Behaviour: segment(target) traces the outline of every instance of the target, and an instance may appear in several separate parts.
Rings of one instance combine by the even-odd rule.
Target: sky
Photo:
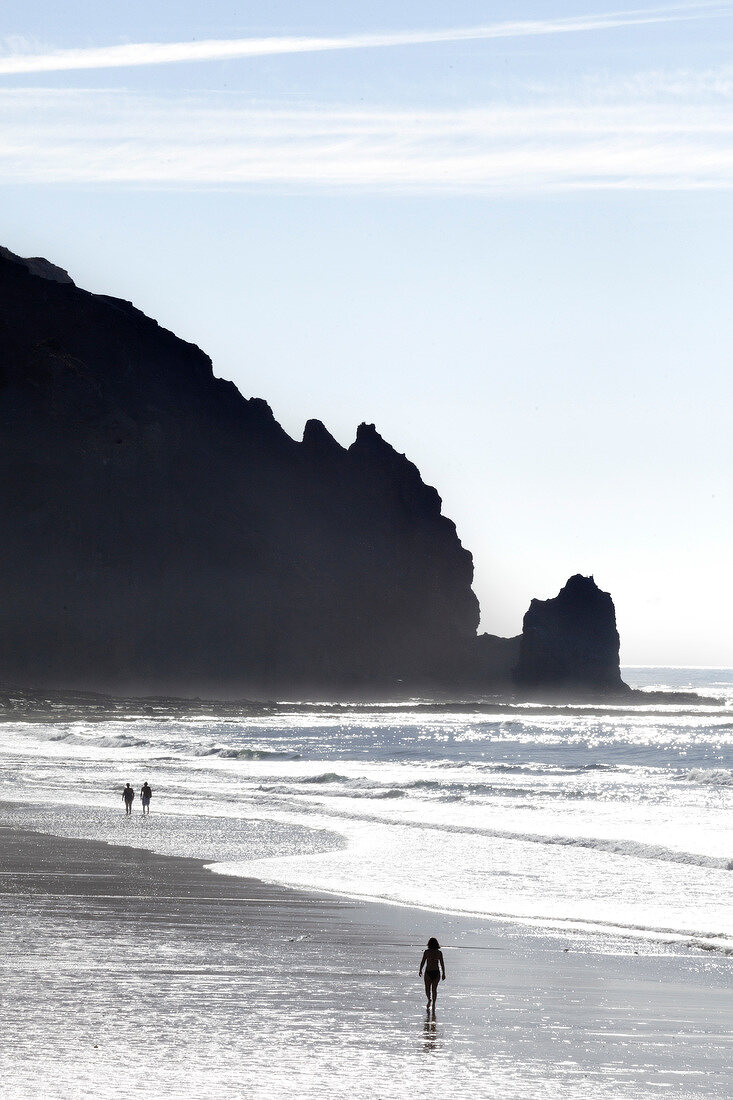
[[[42,255],[68,270],[79,286],[125,298],[210,354],[216,375],[233,379],[245,396],[263,396],[293,438],[316,416],[347,446],[361,421],[370,422],[435,485],[473,560],[484,631],[516,635],[531,597],[548,598],[575,572],[591,574],[615,599],[624,663],[733,666],[733,534],[731,433],[733,196],[733,2],[659,4],[450,0],[373,2],[129,0],[123,5],[27,0],[4,10],[0,24],[0,243],[25,256]]]

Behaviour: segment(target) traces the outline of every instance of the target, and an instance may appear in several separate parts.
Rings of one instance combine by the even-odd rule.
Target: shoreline
[[[490,921],[271,886],[258,880],[212,873],[204,861],[99,841],[73,840],[4,825],[0,830],[0,934],[12,958],[1,1011],[10,1036],[0,1063],[0,1078],[19,1097],[38,1095],[38,1074],[44,1072],[44,1096],[102,1096],[104,1080],[150,1064],[158,1096],[294,1096],[307,1094],[315,1071],[322,1096],[397,1097],[427,1087],[452,1096],[475,1095],[486,1072],[504,1097],[557,1096],[644,1096],[684,1085],[684,1096],[724,1096],[733,1027],[733,990],[727,960],[682,950],[640,955],[567,951],[562,939]],[[445,948],[448,980],[439,992],[437,1022],[425,1018],[423,987],[416,974],[422,947],[429,934],[436,934]],[[160,1034],[168,1053],[165,1080],[160,1079]],[[67,1068],[56,1078],[47,1062]],[[169,1034],[172,1018],[182,1029]]]
[[[589,916],[530,915],[498,909],[457,908],[418,900],[409,900],[318,883],[288,881],[268,870],[261,878],[251,873],[260,863],[287,853],[270,832],[261,835],[259,816],[242,817],[240,843],[247,841],[247,856],[213,857],[205,846],[218,843],[216,836],[200,837],[194,855],[183,854],[179,847],[191,848],[185,834],[188,817],[181,806],[155,810],[151,818],[141,818],[138,812],[130,818],[118,812],[117,801],[95,804],[80,819],[78,806],[70,802],[46,802],[0,801],[0,830],[8,826],[15,831],[35,833],[55,839],[147,853],[151,857],[188,861],[200,872],[234,882],[252,882],[271,891],[369,909],[382,914],[382,923],[392,924],[396,918],[383,915],[401,909],[424,917],[426,922],[447,921],[477,925],[498,935],[501,940],[509,936],[567,946],[569,951],[614,956],[684,952],[694,957],[714,956],[723,959],[733,959],[729,935],[699,927],[672,927],[611,922]],[[298,828],[302,838],[322,834],[326,847],[303,846],[299,857],[306,860],[350,847],[348,837],[337,830],[319,830],[302,823],[280,825],[284,834]],[[194,812],[193,818],[197,823],[207,819]],[[665,865],[666,860],[650,859],[649,863]],[[155,827],[154,833],[145,832],[151,821]]]

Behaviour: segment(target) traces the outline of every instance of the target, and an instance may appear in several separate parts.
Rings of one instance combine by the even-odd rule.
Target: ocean
[[[635,698],[633,705],[511,706],[414,702],[397,705],[290,705],[184,716],[159,704],[103,719],[94,713],[5,721],[0,724],[0,820],[64,836],[95,839],[204,859],[217,872],[346,896],[537,927],[591,950],[655,952],[680,944],[733,955],[733,669],[625,668],[624,679],[638,689],[698,692],[715,700],[714,705],[654,704]],[[121,790],[127,780],[138,790],[132,817],[124,818]],[[138,791],[146,779],[153,788],[152,813],[142,818]]]

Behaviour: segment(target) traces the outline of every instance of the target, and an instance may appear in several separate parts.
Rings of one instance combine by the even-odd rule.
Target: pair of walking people
[[[150,803],[152,796],[152,790],[146,779],[141,788],[140,794],[142,806],[142,814],[145,815],[149,814]],[[126,815],[132,815],[132,805],[135,798],[135,790],[128,781],[122,793],[122,798],[125,804]]]

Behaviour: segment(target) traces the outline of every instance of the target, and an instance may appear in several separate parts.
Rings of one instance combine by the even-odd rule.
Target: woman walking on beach
[[[428,941],[427,947],[423,954],[419,972],[421,976],[425,968],[424,979],[428,1011],[431,1006],[431,994],[433,1013],[435,1010],[438,984],[441,979],[441,970],[443,981],[446,977],[443,955],[438,940],[432,936]]]
[[[149,814],[150,801],[152,796],[152,790],[146,779],[140,791],[142,806],[142,814],[145,816]]]

